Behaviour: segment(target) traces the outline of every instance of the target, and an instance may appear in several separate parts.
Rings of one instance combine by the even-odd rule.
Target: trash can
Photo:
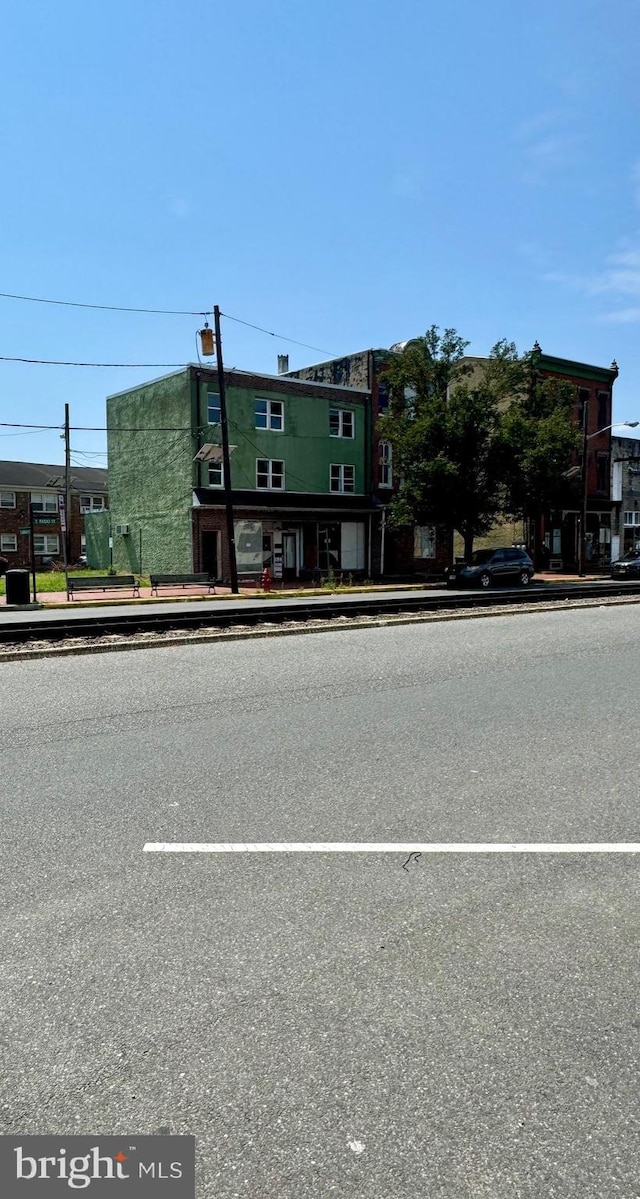
[[[30,586],[29,571],[22,569],[11,569],[6,572],[6,605],[28,605],[30,602]]]

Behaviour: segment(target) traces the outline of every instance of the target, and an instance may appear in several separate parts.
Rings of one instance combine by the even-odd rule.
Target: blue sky
[[[618,420],[640,418],[640,103],[637,83],[640,7],[636,0],[445,0],[213,0],[113,0],[99,6],[78,0],[25,0],[4,7],[0,73],[3,186],[0,192],[0,291],[102,304],[201,310],[218,303],[222,311],[335,354],[390,344],[422,332],[433,323],[456,327],[480,354],[504,336],[525,350],[537,339],[548,353],[608,365],[615,356],[620,366],[614,408]],[[147,316],[59,308],[0,299],[0,353],[9,356],[107,362],[182,363],[193,359],[198,318]],[[64,401],[70,402],[72,425],[104,425],[104,396],[164,372],[160,370],[79,369],[0,362],[0,420],[61,424]],[[289,352],[291,368],[328,357],[224,321],[226,364],[275,372],[277,352]],[[2,429],[0,457],[60,462],[62,446],[57,432],[9,436]],[[78,432],[73,435],[74,462],[98,463],[103,436]]]

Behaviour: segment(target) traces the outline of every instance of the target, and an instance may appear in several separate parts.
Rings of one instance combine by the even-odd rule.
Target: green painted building
[[[267,565],[275,578],[293,579],[332,568],[362,575],[369,573],[375,507],[372,497],[371,465],[372,423],[370,390],[227,369],[225,381],[231,455],[231,479],[237,560],[240,577],[259,574]],[[212,578],[229,583],[218,385],[217,372],[200,365],[187,368],[107,398],[107,419],[113,564],[116,569],[138,573],[208,571]]]

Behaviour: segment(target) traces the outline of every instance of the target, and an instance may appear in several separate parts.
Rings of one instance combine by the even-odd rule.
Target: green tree
[[[379,420],[379,433],[393,445],[395,469],[401,482],[392,504],[390,518],[397,527],[430,521],[458,531],[464,539],[466,557],[472,552],[474,539],[488,532],[505,503],[500,474],[501,458],[496,452],[497,436],[501,421],[500,402],[509,363],[503,363],[504,353],[496,347],[490,371],[482,369],[469,385],[473,367],[463,359],[468,344],[452,328],[441,333],[435,325],[424,336],[408,343],[390,362],[385,374],[390,400],[388,412]]]
[[[528,356],[525,361],[525,385],[519,387],[501,422],[497,448],[500,460],[505,492],[505,512],[513,518],[529,518],[535,530],[535,540],[537,549],[542,516],[552,511],[578,502],[579,482],[577,478],[567,479],[567,472],[575,462],[580,443],[580,433],[575,422],[575,389],[569,382],[553,378],[541,379],[536,372],[535,356]]]

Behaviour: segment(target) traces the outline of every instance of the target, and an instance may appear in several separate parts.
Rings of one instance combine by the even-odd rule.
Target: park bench
[[[152,594],[157,594],[160,587],[175,588],[181,587],[183,589],[189,586],[206,586],[209,593],[213,592],[215,595],[215,581],[210,579],[208,573],[182,574],[177,573],[173,574],[151,574],[150,578]]]
[[[102,591],[129,590],[133,592],[133,596],[139,598],[139,583],[133,575],[116,575],[112,576],[82,576],[69,578],[69,592],[73,600],[76,592],[95,591]]]

